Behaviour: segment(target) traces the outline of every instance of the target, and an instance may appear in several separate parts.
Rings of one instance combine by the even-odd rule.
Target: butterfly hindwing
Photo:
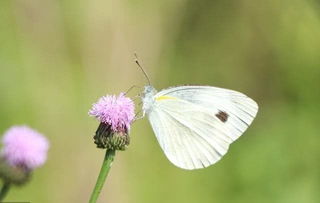
[[[152,111],[149,115],[149,120],[155,133],[159,143],[164,152],[171,162],[177,166],[186,169],[194,169],[207,167],[218,161],[227,151],[229,145],[232,141],[232,137],[228,137],[228,129],[224,127],[220,120],[215,116],[213,112],[208,111],[193,104],[179,99],[174,101],[168,99],[157,103]]]

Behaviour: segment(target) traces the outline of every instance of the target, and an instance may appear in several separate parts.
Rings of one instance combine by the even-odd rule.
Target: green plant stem
[[[111,167],[111,165],[114,159],[115,154],[115,150],[107,150],[105,155],[103,163],[94,189],[92,193],[90,198],[89,203],[96,203],[105,181],[109,171]]]
[[[4,183],[1,189],[0,194],[0,201],[2,201],[4,199],[10,188],[10,183],[8,182],[4,182]]]

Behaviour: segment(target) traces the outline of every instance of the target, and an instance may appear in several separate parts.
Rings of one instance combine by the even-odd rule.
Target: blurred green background
[[[92,103],[105,94],[117,94],[135,84],[143,86],[146,82],[137,66],[133,63],[133,53],[137,52],[156,89],[182,84],[201,84],[229,88],[245,93],[258,102],[260,110],[256,119],[244,135],[232,145],[227,155],[218,163],[208,168],[194,171],[185,171],[174,166],[167,160],[157,143],[147,119],[140,120],[132,125],[130,146],[127,151],[118,153],[99,202],[128,203],[149,203],[166,202],[170,203],[217,202],[279,202],[283,203],[320,202],[320,141],[319,137],[320,61],[320,1],[304,0],[261,1],[247,0],[175,0],[150,1],[142,0],[121,1],[97,0],[88,1],[70,0],[1,0],[0,5],[0,127],[1,134],[13,124],[27,124],[45,134],[52,141],[47,164],[35,171],[32,181],[24,187],[11,189],[6,201],[56,202],[87,202],[96,180],[104,154],[102,150],[96,149],[92,137],[98,125],[97,121],[87,115]]]

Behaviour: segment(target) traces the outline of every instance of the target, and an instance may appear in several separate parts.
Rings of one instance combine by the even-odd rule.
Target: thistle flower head
[[[120,93],[118,97],[114,95],[109,96],[109,95],[101,97],[98,101],[97,103],[93,104],[93,105],[89,112],[89,115],[92,116],[96,117],[100,122],[106,124],[110,126],[112,131],[117,132],[126,132],[129,128],[130,130],[130,125],[134,118],[134,104],[132,100],[130,98],[126,97],[124,93]]]
[[[92,108],[89,111],[89,115],[97,118],[100,122],[99,126],[94,137],[94,142],[97,146],[99,148],[117,150],[125,150],[128,145],[129,145],[130,139],[128,134],[130,129],[130,126],[135,116],[134,113],[134,103],[130,98],[126,97],[124,93],[120,93],[118,97],[114,95],[110,96],[105,96],[99,99],[97,103],[93,104]]]
[[[3,148],[1,152],[3,159],[5,159],[8,164],[14,167],[24,168],[27,170],[32,170],[44,164],[47,158],[47,152],[49,148],[49,143],[47,139],[43,135],[32,129],[26,126],[13,126],[5,132],[3,138],[2,137]]]

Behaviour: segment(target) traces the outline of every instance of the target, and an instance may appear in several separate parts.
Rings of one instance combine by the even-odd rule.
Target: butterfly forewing
[[[247,128],[251,123],[255,117],[258,111],[258,107],[255,101],[243,94],[239,92],[231,90],[221,88],[206,86],[180,86],[178,87],[170,88],[159,92],[156,96],[170,96],[185,100],[209,110],[214,110],[219,119],[219,113],[223,112],[227,115],[227,119],[224,122],[225,124],[230,130],[232,132],[230,136],[233,137],[233,140],[237,139]]]
[[[173,164],[181,168],[188,169],[193,169],[204,168],[217,162],[227,152],[229,145],[243,133],[251,123],[257,113],[258,107],[256,103],[251,99],[243,94],[235,91],[225,89],[206,86],[181,86],[163,90],[155,95],[155,102],[152,109],[148,115],[149,120],[156,135],[158,142],[168,158]]]

